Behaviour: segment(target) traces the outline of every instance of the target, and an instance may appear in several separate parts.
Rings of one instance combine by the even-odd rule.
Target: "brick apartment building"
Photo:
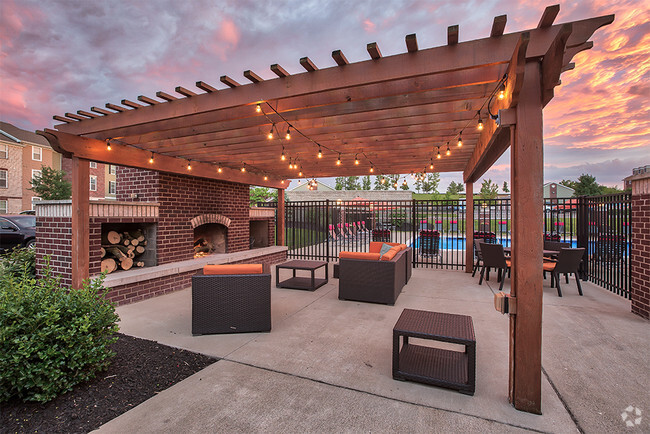
[[[63,157],[53,150],[45,138],[33,132],[21,129],[11,124],[4,122],[0,122],[0,214],[16,214],[22,211],[34,209],[33,202],[40,200],[31,190],[30,180],[41,173],[42,166],[47,166],[58,170],[62,169],[67,173],[71,173],[71,160]],[[90,176],[90,199],[114,199],[116,195],[116,166],[108,166],[103,164],[91,163]]]

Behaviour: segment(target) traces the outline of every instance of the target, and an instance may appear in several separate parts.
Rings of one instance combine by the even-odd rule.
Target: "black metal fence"
[[[288,256],[294,258],[336,261],[341,251],[367,251],[370,241],[398,242],[412,246],[414,254],[414,267],[457,269],[465,268],[465,248],[466,202],[462,200],[363,201],[326,201],[285,202],[286,228],[285,239],[289,249]],[[544,199],[544,240],[569,242],[574,247],[586,247],[583,277],[629,299],[630,275],[630,194],[618,194],[605,196],[562,199]],[[474,200],[474,237],[486,238],[508,247],[511,241],[511,204],[509,199]],[[258,205],[276,207],[277,203],[265,203]]]

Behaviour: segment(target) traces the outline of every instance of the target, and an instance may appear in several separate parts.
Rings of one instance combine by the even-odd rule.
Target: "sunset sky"
[[[508,14],[507,33],[536,27],[546,4],[532,1],[405,1],[291,0],[267,2],[244,0],[197,1],[159,0],[91,1],[1,0],[0,11],[0,119],[30,131],[54,126],[52,115],[74,112],[143,95],[154,96],[159,89],[171,93],[177,85],[192,89],[199,79],[220,88],[219,76],[228,75],[243,83],[242,71],[250,69],[266,79],[275,78],[268,65],[278,63],[291,73],[305,72],[297,60],[307,55],[321,68],[335,65],[330,52],[340,48],[351,63],[367,59],[366,44],[377,41],[384,56],[405,52],[404,36],[416,32],[420,49],[446,44],[447,26],[460,24],[460,42],[488,37],[494,16]],[[635,167],[650,164],[650,10],[647,0],[590,1],[563,1],[556,24],[615,13],[615,22],[595,32],[593,48],[574,57],[576,68],[563,74],[553,100],[545,109],[545,181],[577,178],[582,173],[593,174],[601,184],[623,186],[621,181]],[[485,176],[500,184],[510,179],[508,151]],[[461,173],[442,174],[442,192],[451,180],[462,181]]]

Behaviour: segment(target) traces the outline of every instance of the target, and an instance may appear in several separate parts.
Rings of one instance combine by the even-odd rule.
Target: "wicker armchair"
[[[271,276],[270,271],[266,265],[261,274],[232,274],[206,275],[201,271],[192,277],[192,335],[226,333],[261,332],[267,332],[271,330]]]

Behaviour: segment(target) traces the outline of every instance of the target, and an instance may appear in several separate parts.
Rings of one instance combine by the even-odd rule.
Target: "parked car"
[[[36,217],[29,215],[0,215],[0,252],[5,252],[17,247],[22,247],[33,248],[35,245],[35,235]]]
[[[36,215],[35,210],[24,210],[19,213],[21,215]]]

